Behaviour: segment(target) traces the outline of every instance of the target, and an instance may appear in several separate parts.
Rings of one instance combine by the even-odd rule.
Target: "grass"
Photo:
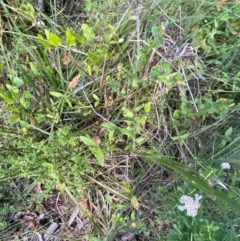
[[[239,240],[239,166],[238,162],[239,144],[239,29],[239,4],[234,1],[220,2],[210,1],[154,1],[132,2],[109,0],[97,3],[91,0],[66,2],[53,0],[43,6],[42,19],[37,19],[37,7],[35,1],[0,1],[1,20],[0,25],[0,68],[1,126],[0,215],[0,228],[3,240],[63,240],[116,241],[133,240],[193,240],[197,241],[216,240]],[[195,217],[187,216],[188,212],[179,210],[181,196],[186,195],[192,198],[197,194],[202,197]],[[221,163],[230,163],[230,169],[224,169]]]

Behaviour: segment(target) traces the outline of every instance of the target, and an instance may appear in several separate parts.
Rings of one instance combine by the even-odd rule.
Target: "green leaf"
[[[91,0],[86,0],[86,7],[87,11],[91,11],[91,10],[93,6],[93,4]]]
[[[20,78],[16,76],[14,76],[12,81],[13,81],[14,84],[19,87],[23,85],[24,85],[24,83],[23,79]]]
[[[177,136],[170,138],[173,140],[183,140],[187,139],[190,135],[190,133],[188,133],[178,136]]]
[[[52,46],[49,42],[48,40],[44,39],[44,37],[40,34],[38,34],[37,37],[40,41],[42,45],[49,49],[50,48],[52,48]]]
[[[101,148],[95,148],[97,149],[93,148],[90,148],[90,149],[97,159],[99,165],[104,166],[105,161],[104,160],[104,155]]]
[[[235,232],[234,228],[232,227],[231,226],[227,233],[226,238],[225,240],[232,241],[238,241],[239,239]]]
[[[7,103],[9,104],[13,104],[14,102],[14,100],[8,96],[4,94],[0,93],[1,98]]]
[[[212,114],[216,112],[217,112],[215,108],[213,107],[211,107],[207,109],[207,113]]]
[[[174,118],[178,118],[180,115],[180,110],[175,110],[173,114],[173,116]]]
[[[149,103],[144,104],[144,109],[145,113],[149,113],[151,109],[151,102],[147,102]]]
[[[51,95],[58,98],[63,96],[63,94],[58,92],[49,92]]]
[[[99,97],[97,95],[93,94],[93,98],[95,99],[94,107],[97,107],[100,101]]]
[[[67,28],[66,32],[66,36],[67,46],[70,47],[74,45],[76,45],[76,38],[74,34],[71,30],[70,28]]]
[[[137,196],[132,196],[131,201],[133,207],[137,210],[139,209],[139,203],[136,197]]]
[[[127,194],[131,194],[132,192],[129,185],[126,181],[123,181],[122,184],[124,189]]]
[[[51,45],[56,46],[60,45],[61,44],[61,40],[60,37],[59,37],[55,34],[49,31],[50,30],[45,30],[45,34],[47,38],[47,39],[50,43]]]
[[[80,136],[80,139],[86,146],[91,147],[97,147],[98,146],[96,141],[89,137],[84,136]]]
[[[32,4],[28,3],[24,4],[23,2],[21,5],[22,10],[23,9],[25,13],[25,14],[30,15],[32,17],[34,17],[36,14],[35,10]]]
[[[111,143],[114,139],[114,131],[109,130],[108,139]]]
[[[155,40],[158,40],[159,42],[160,43],[162,39],[163,31],[161,27],[153,26],[151,30]]]
[[[134,117],[134,113],[132,112],[133,111],[127,108],[125,108],[123,109],[124,113],[124,116],[129,118],[133,118]]]
[[[227,131],[225,133],[225,137],[229,137],[232,133],[233,130],[232,127],[229,127]]]
[[[116,125],[110,122],[105,122],[101,124],[101,126],[106,128],[107,130],[112,131],[119,129],[118,128]]]
[[[54,165],[52,163],[48,163],[44,162],[46,163],[42,163],[42,166],[46,167],[47,168],[49,169],[47,170],[53,170],[54,169]]]
[[[90,50],[87,52],[87,55],[89,58],[93,63],[97,63],[99,60],[99,55],[94,52]]]
[[[15,86],[7,84],[6,85],[6,86],[11,93],[11,95],[13,98],[13,99],[18,101],[19,99],[19,89]]]
[[[119,38],[117,42],[120,43],[124,42],[124,38],[120,38],[120,40]]]
[[[85,46],[87,41],[85,37],[81,35],[75,34],[76,40],[80,42],[81,45]]]
[[[135,137],[134,133],[125,128],[121,128],[120,131],[123,135],[127,135],[128,137],[135,138]]]
[[[87,24],[83,23],[82,26],[83,33],[84,37],[88,40],[92,40],[94,37],[94,33],[92,28]]]
[[[32,72],[33,72],[34,75],[38,75],[39,73],[36,65],[34,64],[36,63],[30,62],[29,63],[30,67]]]
[[[234,186],[236,182],[238,177],[238,174],[235,170],[232,178],[231,185],[232,186]]]
[[[105,199],[108,204],[113,204],[113,200],[109,194],[108,193],[104,195]]]

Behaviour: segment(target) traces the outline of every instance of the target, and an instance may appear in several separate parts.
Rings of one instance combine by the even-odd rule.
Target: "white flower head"
[[[222,169],[230,169],[230,167],[231,167],[229,163],[222,163],[221,165]]]
[[[202,196],[197,194],[195,194],[195,199],[192,197],[185,195],[183,195],[180,199],[180,203],[184,205],[180,206],[178,206],[178,209],[182,211],[186,210],[187,211],[187,215],[191,217],[195,217],[197,214],[198,208],[199,210],[200,205],[199,201],[201,200]]]

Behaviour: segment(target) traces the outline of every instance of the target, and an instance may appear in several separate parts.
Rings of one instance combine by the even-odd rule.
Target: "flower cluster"
[[[180,199],[180,203],[184,205],[180,206],[178,206],[178,210],[179,208],[181,211],[185,210],[187,211],[187,215],[191,217],[195,217],[200,206],[200,204],[199,202],[202,197],[201,195],[195,194],[195,199],[192,197],[185,195],[183,195]]]
[[[230,164],[228,163],[222,163],[221,165],[222,169],[230,169]]]

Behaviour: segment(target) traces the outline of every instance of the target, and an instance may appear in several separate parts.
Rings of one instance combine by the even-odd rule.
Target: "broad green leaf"
[[[81,45],[85,46],[87,42],[87,41],[85,37],[81,35],[75,34],[76,40],[80,42]]]
[[[231,228],[227,231],[226,239],[224,240],[231,241],[238,241],[239,239],[239,237],[237,236],[233,227],[229,227]]]
[[[1,98],[7,103],[9,104],[13,104],[14,102],[14,100],[8,96],[4,94],[0,93]]]
[[[94,33],[92,28],[87,24],[83,23],[82,26],[83,33],[84,37],[88,40],[92,40],[94,37]]]
[[[132,81],[132,86],[133,88],[137,88],[138,86],[138,79],[137,78],[133,78]]]
[[[24,83],[23,79],[20,78],[16,76],[14,76],[12,80],[15,85],[19,87],[23,85],[24,85]]]
[[[120,40],[119,38],[117,42],[120,43],[124,42],[124,38],[120,38]]]
[[[134,133],[125,128],[121,128],[120,131],[121,133],[128,136],[128,137],[135,138],[135,137]]]
[[[229,137],[232,133],[233,130],[232,127],[229,127],[227,131],[225,133],[225,137]]]
[[[105,122],[101,124],[101,126],[106,128],[107,130],[112,131],[119,129],[118,128],[116,125],[110,122]]]
[[[132,211],[131,214],[131,220],[133,221],[134,220],[135,222],[136,218],[136,214],[135,211]]]
[[[149,103],[144,104],[144,109],[145,113],[149,113],[151,109],[151,102],[147,102]]]
[[[125,108],[123,109],[124,113],[124,116],[129,118],[133,118],[134,117],[134,113],[132,112],[133,111],[127,108]]]
[[[129,185],[126,181],[123,181],[122,184],[124,189],[127,194],[131,194],[132,192]]]
[[[139,208],[139,203],[136,197],[137,196],[132,196],[131,201],[132,205],[134,208],[134,209],[138,210]]]
[[[59,179],[58,175],[56,171],[52,172],[49,171],[47,172],[50,177],[57,180]]]
[[[51,95],[58,98],[63,96],[63,94],[58,92],[49,92]]]
[[[37,36],[40,41],[42,45],[49,49],[50,48],[54,47],[49,43],[49,41],[48,40],[44,39],[44,37],[40,34],[37,35]]]
[[[143,144],[146,140],[144,137],[139,137],[141,138],[136,139],[136,143],[139,145]]]
[[[31,62],[29,62],[30,67],[32,72],[33,72],[34,75],[38,75],[39,73],[35,63]]]
[[[99,165],[104,166],[105,161],[104,160],[104,155],[101,148],[95,148],[97,149],[93,148],[90,148],[90,149],[97,159]]]
[[[71,30],[70,28],[67,28],[66,32],[66,36],[67,46],[70,47],[74,45],[76,45],[76,38],[74,34]]]
[[[11,93],[11,94],[13,98],[13,99],[18,100],[19,100],[19,89],[15,86],[7,84],[6,85],[6,86]]]
[[[163,37],[163,31],[161,27],[153,26],[151,30],[152,30],[152,33],[154,37],[155,42],[159,44],[162,42],[163,38],[162,35]]]
[[[87,11],[91,11],[93,5],[92,0],[86,0],[86,7]]]
[[[43,166],[49,169],[49,170],[53,170],[54,169],[54,165],[52,163],[48,163],[44,162],[46,163],[42,163],[42,167]]]
[[[59,37],[55,34],[49,31],[50,30],[45,30],[45,34],[47,38],[47,39],[51,45],[56,46],[60,45],[61,44],[61,40],[60,37]]]
[[[93,94],[93,98],[95,99],[94,107],[97,107],[100,101],[99,97],[97,95]]]
[[[93,62],[91,63],[97,63],[99,60],[99,54],[97,54],[94,52],[89,50],[87,53],[88,58]]]
[[[111,196],[109,194],[105,194],[104,196],[107,203],[109,204],[113,204],[113,200]]]
[[[174,118],[178,118],[180,115],[180,110],[175,110],[173,114],[173,116]]]
[[[147,116],[146,115],[142,115],[135,118],[135,119],[137,123],[141,125],[145,125],[145,124],[147,120]]]
[[[32,4],[28,3],[24,4],[23,2],[21,5],[21,9],[23,9],[25,13],[26,14],[34,18],[34,17],[36,14],[35,10]]]
[[[89,76],[92,76],[92,69],[90,65],[88,65],[87,68],[87,72]]]
[[[71,109],[73,109],[73,107],[71,101],[67,98],[65,98],[65,100]]]
[[[236,182],[238,177],[238,174],[235,170],[232,178],[231,185],[232,186],[234,186]]]
[[[187,139],[190,135],[190,133],[188,133],[178,136],[177,136],[170,138],[173,140],[183,140]]]
[[[89,137],[84,136],[80,136],[80,139],[86,146],[91,147],[97,147],[98,146],[96,141]]]
[[[108,139],[111,143],[114,139],[114,131],[108,130],[109,132],[108,137]]]

